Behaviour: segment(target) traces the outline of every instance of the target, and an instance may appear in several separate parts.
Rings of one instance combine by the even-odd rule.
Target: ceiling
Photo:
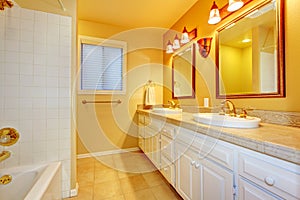
[[[71,16],[73,11],[76,10],[76,1],[77,3],[77,11],[78,19],[113,25],[122,26],[128,28],[153,27],[169,28],[185,14],[198,0],[61,0],[67,11],[63,11],[59,3],[59,0],[14,0],[21,7],[64,15],[68,15]]]
[[[77,0],[78,4],[78,19],[84,20],[93,21],[106,24],[115,25],[133,28],[146,27],[156,27],[169,28],[185,14],[198,0]]]

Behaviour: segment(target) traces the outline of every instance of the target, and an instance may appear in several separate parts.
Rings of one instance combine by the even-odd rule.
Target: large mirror
[[[187,98],[194,98],[195,96],[195,44],[191,45],[181,49],[173,56],[172,61],[172,98],[176,98],[180,99]]]
[[[216,75],[216,98],[238,98],[285,97],[285,91],[284,68],[285,63],[284,58],[284,43],[283,6],[283,0],[268,0],[256,6],[236,19],[232,21],[217,31],[216,40],[216,62],[217,66]]]

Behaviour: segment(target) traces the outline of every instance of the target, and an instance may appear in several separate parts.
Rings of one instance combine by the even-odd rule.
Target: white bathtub
[[[0,185],[0,199],[11,200],[54,200],[61,199],[61,162],[56,162],[45,165],[24,166],[6,169],[0,169],[0,177],[7,174],[12,176],[12,180],[9,184],[5,185]]]

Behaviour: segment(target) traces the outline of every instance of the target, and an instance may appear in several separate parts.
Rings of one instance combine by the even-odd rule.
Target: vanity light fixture
[[[242,6],[243,8],[244,2],[241,0],[229,0],[229,2],[228,6],[227,11],[232,12],[239,10]]]
[[[197,41],[197,42],[199,46],[199,51],[200,55],[204,58],[207,58],[210,52],[212,40],[212,37],[208,38],[202,38]]]
[[[185,44],[189,42],[190,40],[189,38],[189,34],[185,26],[184,28],[181,39],[181,44]]]
[[[170,39],[167,44],[166,50],[166,54],[167,52],[169,54],[175,52],[173,50],[173,46],[171,42],[170,43]]]
[[[10,1],[8,0],[0,0],[0,10],[4,10],[5,7],[11,8],[14,4]]]
[[[186,27],[184,27],[181,38],[180,40],[177,34],[176,34],[172,44],[170,40],[169,40],[166,47],[166,53],[168,53],[169,54],[175,52],[173,51],[179,49],[179,48],[192,40],[197,37],[197,28],[194,28],[191,32],[187,31]]]
[[[180,43],[177,33],[176,35],[173,42],[173,49],[175,49],[175,50],[180,48]]]
[[[219,9],[215,2],[216,1],[214,1],[212,6],[210,12],[208,23],[209,24],[216,24],[221,21],[221,19]]]

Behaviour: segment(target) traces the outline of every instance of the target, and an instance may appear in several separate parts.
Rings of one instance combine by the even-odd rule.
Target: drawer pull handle
[[[168,168],[164,168],[164,171],[168,171]]]
[[[192,167],[196,162],[197,161],[192,161],[191,163]]]
[[[200,165],[198,162],[195,166],[196,170],[197,169],[201,166]]]
[[[267,185],[272,186],[275,184],[275,180],[273,178],[269,177],[265,177],[265,179],[264,180]]]

